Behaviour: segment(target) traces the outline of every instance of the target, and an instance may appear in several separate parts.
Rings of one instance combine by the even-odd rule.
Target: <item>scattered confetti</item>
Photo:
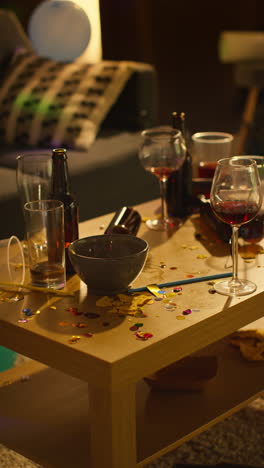
[[[87,333],[83,333],[82,336],[90,338],[91,337],[93,337],[93,334],[89,332],[85,332]]]
[[[155,296],[154,301],[161,301],[164,299],[161,297],[156,297]]]
[[[58,307],[54,306],[50,306],[49,309],[57,310],[55,309]]]
[[[86,323],[82,322],[75,322],[77,323],[72,323],[72,326],[78,328],[85,328],[87,327]]]
[[[33,312],[30,310],[26,310],[28,311],[24,311],[24,314],[27,316],[33,316]]]
[[[143,325],[143,323],[136,323],[135,326],[138,327],[142,327]]]
[[[204,259],[208,258],[208,256],[203,254],[199,254],[199,256],[198,254],[196,258],[199,259]]]
[[[176,318],[178,320],[184,320],[185,318],[185,316],[181,315],[177,315]]]
[[[191,274],[189,274],[185,276],[187,277],[185,278],[193,278],[195,276]]]
[[[178,268],[176,266],[172,266],[171,268],[170,266],[170,270],[176,270]]]
[[[74,344],[76,343],[80,340],[80,336],[72,336],[71,339],[68,340],[69,345],[70,344]]]
[[[149,284],[151,285],[147,285],[147,288],[154,296],[159,297],[159,287],[155,284]]]
[[[192,310],[191,309],[187,309],[182,312],[184,316],[185,315],[188,315],[192,313]]]
[[[180,286],[176,286],[178,287],[174,287],[173,290],[175,292],[181,292],[182,291],[182,287]]]
[[[176,292],[170,292],[169,294],[168,292],[166,296],[169,298],[172,297],[176,297],[177,296]]]
[[[207,291],[211,294],[215,294],[216,292],[216,290],[212,288],[211,288]]]
[[[170,310],[174,310],[175,308],[175,306],[171,304],[165,304],[165,309]]]
[[[136,334],[134,334],[138,337],[137,338],[143,339],[141,340],[146,340],[154,336],[150,333],[146,332],[136,332]]]
[[[31,312],[31,309],[29,308],[24,308],[23,311],[25,313]]]
[[[19,319],[18,322],[21,323],[26,323],[29,321],[27,319],[23,318],[21,319]]]

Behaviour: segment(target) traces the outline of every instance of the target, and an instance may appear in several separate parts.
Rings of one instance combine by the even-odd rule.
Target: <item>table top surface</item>
[[[115,378],[118,383],[122,380],[137,379],[206,346],[241,327],[262,317],[263,313],[264,281],[263,283],[264,255],[259,252],[256,258],[246,261],[239,256],[239,276],[253,280],[257,285],[257,291],[251,295],[238,298],[231,298],[217,294],[210,294],[212,286],[205,281],[181,286],[183,290],[174,297],[172,288],[166,288],[166,301],[153,301],[143,307],[143,316],[121,315],[109,307],[102,308],[95,305],[98,298],[87,293],[87,288],[76,276],[69,280],[80,286],[74,297],[48,297],[44,294],[32,292],[25,295],[24,300],[14,304],[8,303],[0,303],[0,340],[1,344],[79,378],[86,380],[91,370],[98,379]],[[162,283],[232,271],[228,245],[219,240],[202,225],[198,215],[193,215],[179,229],[168,233],[149,230],[143,221],[138,236],[149,242],[149,255],[143,271],[131,287],[139,287],[154,283]],[[80,237],[102,233],[114,214],[110,214],[80,224]],[[159,200],[136,206],[143,218],[153,215],[159,206]],[[25,317],[23,309],[30,308],[34,313],[25,324],[18,320]],[[153,335],[145,340],[136,335],[135,324],[140,324],[137,330]],[[187,309],[191,309],[191,313],[187,315],[182,313]],[[172,309],[169,301],[175,304]]]

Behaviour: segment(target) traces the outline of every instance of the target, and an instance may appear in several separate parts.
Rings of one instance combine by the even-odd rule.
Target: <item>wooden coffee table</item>
[[[32,358],[27,366],[2,373],[0,393],[0,442],[46,467],[134,468],[143,466],[155,458],[176,447],[247,404],[261,393],[264,387],[263,363],[246,361],[237,349],[229,344],[227,336],[232,332],[250,323],[249,327],[264,327],[263,315],[264,287],[264,255],[259,254],[250,264],[240,259],[239,272],[255,281],[258,286],[256,293],[237,299],[209,293],[210,286],[205,282],[184,285],[181,295],[176,296],[177,308],[171,311],[161,301],[144,307],[146,317],[121,316],[96,306],[94,297],[88,295],[83,283],[74,297],[52,298],[39,293],[30,293],[18,304],[0,303],[0,344]],[[143,222],[138,234],[149,242],[150,252],[146,267],[132,287],[139,287],[151,283],[161,283],[193,276],[201,276],[226,272],[228,246],[220,242],[212,243],[210,237],[195,239],[195,232],[200,232],[199,218],[193,216],[178,231],[169,234],[149,231]],[[217,356],[219,367],[216,377],[209,381],[202,392],[153,392],[142,378],[200,349],[201,354]],[[112,214],[81,223],[81,237],[101,233],[112,218]],[[150,216],[159,205],[159,200],[137,206],[142,216]],[[139,330],[153,334],[152,338],[141,341],[130,328],[139,321],[144,324]],[[25,307],[41,311],[26,323],[19,322]],[[75,306],[89,316],[75,316],[68,309]],[[187,309],[193,309],[192,313],[179,320],[177,316]],[[86,328],[76,328],[76,322],[85,322]],[[74,343],[69,342],[73,335],[81,338]],[[87,331],[93,333],[91,337],[82,335]]]

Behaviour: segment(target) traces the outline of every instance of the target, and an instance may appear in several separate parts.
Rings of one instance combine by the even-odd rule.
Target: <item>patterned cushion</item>
[[[95,138],[103,120],[123,89],[133,71],[128,62],[102,61],[96,64],[72,63],[63,63],[44,58],[38,57],[30,52],[21,52],[16,55],[2,81],[0,91],[0,140],[6,143],[15,143],[28,146],[59,147],[78,149],[88,149]]]

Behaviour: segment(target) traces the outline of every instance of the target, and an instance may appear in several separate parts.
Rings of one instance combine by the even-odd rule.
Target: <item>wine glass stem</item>
[[[233,266],[232,281],[237,281],[238,277],[238,234],[239,228],[236,226],[232,226],[232,260]]]
[[[161,214],[162,220],[166,220],[168,217],[166,199],[166,194],[167,180],[163,178],[164,179],[160,179],[160,186],[161,204]]]

